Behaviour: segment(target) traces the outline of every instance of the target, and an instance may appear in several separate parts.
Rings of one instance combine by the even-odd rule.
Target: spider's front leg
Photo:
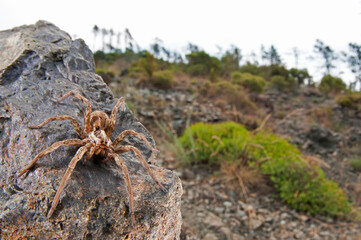
[[[78,162],[89,149],[90,148],[92,144],[88,143],[88,144],[79,148],[77,152],[69,164],[65,174],[64,175],[62,179],[59,187],[52,203],[52,205],[48,213],[47,217],[50,218],[52,215],[59,200],[60,195],[65,187],[68,180],[75,167]]]
[[[67,139],[69,140],[65,140],[57,142],[52,145],[48,148],[39,153],[29,164],[18,176],[19,177],[32,168],[39,159],[47,154],[48,154],[54,151],[61,146],[84,146],[85,144],[86,143],[82,140],[78,139]]]
[[[90,104],[89,100],[81,95],[77,91],[73,90],[72,90],[57,100],[55,99],[52,100],[55,102],[59,102],[63,100],[68,97],[68,96],[73,95],[87,105],[86,111],[85,113],[84,124],[85,132],[87,133],[91,132],[90,117],[92,110],[91,104]]]
[[[122,111],[125,111],[125,101],[123,97],[121,97],[117,102],[113,109],[111,113],[110,120],[110,124],[106,132],[109,137],[111,137],[112,134],[115,126],[116,121],[116,117],[119,107],[122,106]]]
[[[83,139],[87,136],[86,135],[84,131],[80,125],[73,117],[67,115],[63,115],[61,116],[57,116],[51,117],[46,120],[42,123],[36,126],[29,126],[29,128],[34,129],[38,129],[42,127],[46,124],[52,121],[61,120],[70,120],[72,124],[74,129],[79,136],[79,137]]]

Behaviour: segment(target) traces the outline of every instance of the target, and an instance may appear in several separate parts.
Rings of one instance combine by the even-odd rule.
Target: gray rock
[[[38,153],[57,141],[77,137],[69,121],[56,121],[49,123],[40,129],[29,129],[28,126],[39,124],[51,116],[60,115],[70,115],[82,124],[85,108],[81,102],[71,96],[60,103],[54,103],[50,98],[57,98],[71,90],[77,90],[92,103],[93,110],[102,110],[109,114],[116,101],[109,89],[99,76],[94,73],[95,67],[91,52],[82,39],[72,40],[68,34],[50,23],[39,21],[35,25],[23,26],[0,32],[0,211],[0,239],[14,239],[18,237],[30,239],[168,239],[179,239],[181,225],[180,202],[182,188],[179,178],[171,171],[155,166],[151,166],[152,170],[169,192],[162,192],[133,153],[126,153],[121,155],[129,169],[134,193],[136,225],[132,229],[128,205],[128,196],[120,168],[111,163],[102,164],[96,159],[85,164],[78,163],[63,193],[52,217],[48,220],[46,215],[50,207],[61,178],[77,149],[76,147],[62,147],[39,160],[37,166],[27,176],[17,179],[17,175]],[[132,114],[128,108],[124,111],[119,110],[113,138],[126,129],[132,129],[142,134],[154,145],[153,137]],[[129,137],[123,142],[136,146],[149,161],[151,150],[141,141],[135,138]]]

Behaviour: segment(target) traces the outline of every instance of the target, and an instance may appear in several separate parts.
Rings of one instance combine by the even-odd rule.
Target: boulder
[[[76,90],[90,101],[94,110],[101,110],[109,114],[117,101],[101,78],[95,74],[95,67],[92,53],[82,39],[72,40],[68,34],[52,24],[44,21],[40,21],[33,25],[23,26],[0,32],[0,212],[0,239],[173,239],[179,239],[181,225],[180,204],[182,189],[180,179],[172,171],[150,164],[152,170],[168,192],[163,192],[153,180],[144,167],[132,152],[120,154],[129,169],[134,195],[136,225],[132,228],[129,207],[128,193],[121,169],[111,161],[104,163],[95,158],[84,164],[79,162],[69,180],[52,217],[48,219],[47,215],[61,179],[78,147],[62,147],[41,158],[29,173],[17,178],[17,176],[37,154],[55,142],[78,137],[69,121],[53,121],[38,129],[29,129],[29,125],[37,125],[53,115],[69,115],[75,118],[79,123],[83,123],[85,108],[83,103],[71,96],[59,103],[52,101],[53,98],[58,98],[71,90]],[[124,130],[129,129],[142,133],[155,148],[155,144],[151,135],[126,106],[125,111],[119,109],[113,139]],[[145,158],[150,161],[151,151],[142,140],[129,136],[122,142],[137,147]]]

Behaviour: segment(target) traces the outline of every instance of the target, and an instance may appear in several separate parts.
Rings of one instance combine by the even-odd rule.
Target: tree
[[[192,53],[193,52],[199,52],[200,50],[200,49],[196,44],[188,43],[188,46],[185,48]]]
[[[324,66],[326,69],[326,74],[324,75],[330,75],[331,73],[331,69],[336,67],[333,65],[333,61],[337,59],[338,58],[336,53],[328,46],[324,44],[321,40],[317,39],[316,42],[315,46],[314,44],[314,49],[315,53],[320,54],[324,61]]]
[[[95,47],[96,43],[96,38],[99,32],[99,27],[96,25],[94,25],[93,30],[94,38],[93,47],[93,51],[95,51],[96,45]]]
[[[240,61],[242,58],[241,50],[237,47],[233,45],[231,45],[231,48],[225,52],[221,59],[223,72],[224,74],[228,75],[233,72],[237,70],[238,70]]]
[[[117,32],[116,36],[117,38],[117,48],[120,49],[121,49],[121,32]]]
[[[155,42],[151,44],[150,47],[154,56],[158,58],[160,54],[161,50],[161,45],[162,47],[163,41],[161,39],[157,38],[155,38],[154,41]]]
[[[280,55],[279,55],[277,50],[276,49],[272,44],[267,52],[265,49],[263,45],[261,47],[262,57],[262,59],[269,61],[270,65],[280,65],[282,64]]]
[[[133,38],[128,28],[126,28],[124,33],[125,49],[126,50],[133,50],[133,42],[132,44]]]
[[[351,89],[355,89],[357,82],[359,82],[360,86],[360,91],[361,89],[361,45],[359,45],[355,43],[349,43],[349,50],[351,51],[351,55],[346,56],[347,58],[347,62],[353,74],[354,72],[355,76],[355,81],[350,84]]]
[[[114,33],[113,29],[109,29],[109,33],[108,31],[109,35],[109,44],[108,45],[110,49],[114,49],[114,46],[112,45],[112,41],[114,34]]]
[[[102,50],[104,53],[105,49],[105,37],[108,33],[108,31],[104,28],[103,27],[101,31],[102,35]]]

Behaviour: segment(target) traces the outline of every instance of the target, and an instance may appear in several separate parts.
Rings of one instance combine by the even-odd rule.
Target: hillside
[[[361,182],[361,93],[348,89],[342,79],[326,74],[320,83],[316,83],[305,69],[287,69],[280,63],[259,66],[251,63],[238,67],[236,52],[231,52],[220,60],[201,51],[194,51],[187,55],[187,62],[165,61],[147,52],[136,53],[128,51],[124,53],[95,53],[96,69],[117,97],[124,96],[128,105],[136,116],[154,136],[160,151],[159,164],[176,171],[181,176],[184,192],[182,203],[183,226],[182,239],[332,239],[337,238],[356,239],[360,230]],[[187,148],[187,141],[180,138],[190,126],[196,123],[225,123],[231,121],[245,127],[244,133],[248,144],[237,143],[239,147],[231,148],[225,137],[226,133],[215,134],[203,139],[200,135],[192,136],[193,147]],[[346,208],[341,208],[340,202],[334,205],[317,201],[328,194],[345,195],[347,199]],[[280,148],[272,154],[266,145],[275,146],[284,139],[288,141],[292,150]],[[303,180],[308,187],[308,180],[315,188],[299,190],[299,186]],[[281,163],[276,160],[285,157],[295,159],[296,163],[289,165],[289,160]],[[274,142],[258,140],[275,133]],[[261,157],[257,151],[267,149],[267,154]],[[200,129],[206,136],[212,127]],[[289,170],[290,178],[283,177]],[[324,186],[316,181],[329,183]],[[328,195],[331,199],[336,199],[335,195]],[[285,172],[277,172],[281,167]],[[303,190],[306,196],[301,197]]]

